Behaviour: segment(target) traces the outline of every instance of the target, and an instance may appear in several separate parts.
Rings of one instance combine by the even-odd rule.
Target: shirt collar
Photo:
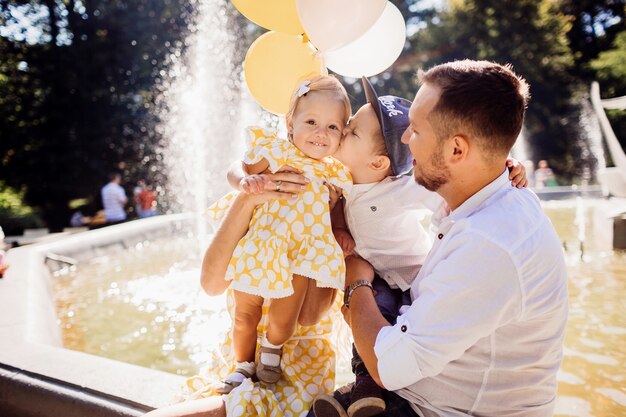
[[[468,217],[479,208],[491,197],[501,190],[509,185],[508,169],[505,169],[503,173],[468,199],[451,213],[450,216],[452,220],[457,220]]]

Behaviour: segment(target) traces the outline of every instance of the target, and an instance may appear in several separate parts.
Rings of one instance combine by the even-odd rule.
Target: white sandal
[[[243,381],[232,380],[231,377],[235,374],[241,374],[246,378],[243,380],[253,377],[250,373],[245,370],[241,368],[236,368],[234,372],[232,373],[222,381],[222,386],[216,389],[216,392],[220,394],[227,394],[231,392],[235,388],[239,386]]]

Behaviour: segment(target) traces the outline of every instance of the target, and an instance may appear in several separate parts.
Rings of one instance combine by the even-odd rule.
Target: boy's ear
[[[373,157],[369,163],[370,168],[376,171],[385,171],[389,169],[390,167],[390,160],[388,156],[384,155],[378,155],[374,157]]]

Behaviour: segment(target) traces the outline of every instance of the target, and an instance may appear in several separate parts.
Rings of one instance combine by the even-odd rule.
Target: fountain
[[[595,111],[600,123],[609,152],[615,166],[611,167],[601,166],[598,173],[598,178],[601,184],[605,187],[607,192],[618,197],[626,198],[626,156],[606,116],[605,109],[626,109],[626,96],[610,99],[601,100],[599,85],[597,82],[593,82],[591,88],[591,100]]]
[[[626,200],[618,200],[626,198],[626,156],[610,124],[604,109],[626,109],[626,96],[616,98],[601,100],[599,85],[597,82],[593,82],[591,88],[591,101],[595,112],[599,121],[614,167],[601,166],[598,171],[598,179],[605,191],[605,195],[609,195],[614,196],[619,203],[614,207],[610,216],[613,220],[613,247],[617,249],[626,249]]]
[[[163,146],[163,159],[169,170],[168,194],[177,196],[170,204],[175,209],[197,213],[166,215],[69,236],[59,240],[9,250],[7,262],[12,264],[0,287],[0,415],[133,416],[174,401],[186,373],[193,372],[204,357],[199,352],[220,340],[218,334],[226,327],[223,299],[206,297],[198,287],[199,250],[206,244],[205,224],[200,215],[207,203],[227,190],[225,182],[220,180],[227,165],[241,152],[240,127],[259,117],[258,111],[245,96],[239,78],[232,80],[235,64],[224,8],[225,0],[199,3],[197,30],[191,32],[188,58],[173,53],[160,104],[166,122],[158,128],[171,141]],[[622,391],[624,352],[620,346],[626,327],[620,307],[626,292],[624,255],[612,250],[606,232],[610,227],[605,200],[576,199],[543,202],[563,243],[570,275],[571,318],[567,333],[564,365],[560,375],[556,416],[592,417],[624,414],[626,407]],[[76,316],[117,298],[123,301],[96,316],[102,329],[78,329],[86,336],[93,334],[108,341],[78,343],[61,327],[76,326]],[[72,304],[57,293],[82,282],[94,288],[95,298],[87,298],[85,308]],[[133,324],[120,340],[106,332],[131,321],[131,307],[141,314],[157,309],[144,324]],[[147,352],[142,337],[160,327],[166,332],[151,352]],[[207,336],[190,342],[175,336],[177,323],[189,323],[187,332]],[[209,145],[211,136],[230,139],[220,140],[219,156]],[[221,326],[204,326],[209,311]],[[191,343],[187,360],[179,355]],[[89,343],[105,351],[94,355]],[[111,345],[121,346],[120,352],[112,352]],[[87,292],[87,287],[77,286],[76,292]],[[351,376],[344,370],[343,382]],[[201,307],[178,308],[183,304]],[[166,307],[159,313],[159,302]]]
[[[163,80],[159,87],[160,96],[156,102],[162,124],[156,128],[167,141],[161,152],[164,164],[169,169],[166,190],[171,211],[197,213],[167,215],[81,233],[66,238],[9,250],[7,261],[12,267],[0,282],[0,379],[0,415],[132,416],[173,401],[183,377],[64,348],[68,338],[62,333],[52,292],[60,274],[90,259],[121,254],[162,237],[188,236],[193,243],[188,249],[195,255],[206,245],[207,233],[201,214],[208,203],[227,191],[225,168],[242,153],[243,143],[241,132],[244,124],[258,123],[260,112],[241,88],[240,66],[235,48],[239,34],[229,20],[226,0],[197,2],[197,18],[190,26],[184,55],[178,50],[172,50],[169,64],[161,72]]]

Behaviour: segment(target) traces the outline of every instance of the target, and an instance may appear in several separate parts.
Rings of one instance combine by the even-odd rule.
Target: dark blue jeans
[[[410,291],[404,291],[390,288],[386,281],[378,276],[376,276],[372,284],[373,287],[376,292],[375,299],[378,307],[385,319],[392,324],[395,324],[401,305],[411,305]],[[418,417],[408,401],[391,391],[383,390],[383,395],[386,405],[386,411],[376,417]],[[351,402],[352,383],[340,388],[333,393],[334,398],[347,410]],[[367,370],[354,345],[353,346],[352,369],[355,375],[361,378],[370,376]],[[316,417],[312,409],[306,417]]]

